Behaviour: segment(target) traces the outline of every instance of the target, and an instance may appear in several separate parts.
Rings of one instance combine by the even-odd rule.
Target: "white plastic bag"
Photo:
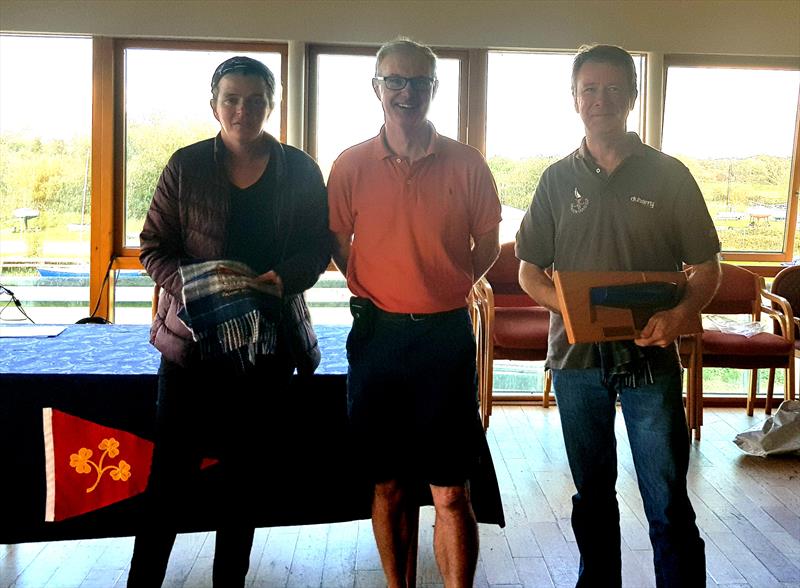
[[[703,315],[703,326],[705,330],[716,330],[728,334],[736,334],[749,338],[765,331],[763,323],[753,321],[743,322],[721,315]]]
[[[774,415],[767,418],[763,423],[736,435],[734,442],[744,452],[751,455],[764,457],[777,454],[789,454],[800,455],[800,401],[783,401]]]

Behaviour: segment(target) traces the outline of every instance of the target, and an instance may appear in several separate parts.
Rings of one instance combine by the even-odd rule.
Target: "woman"
[[[247,513],[254,500],[265,451],[265,422],[287,390],[293,370],[311,373],[320,359],[303,294],[327,267],[330,251],[325,187],[317,164],[304,152],[280,143],[262,129],[274,106],[275,77],[263,63],[246,57],[234,57],[221,63],[213,74],[211,108],[221,128],[217,136],[176,151],[159,179],[142,232],[140,260],[162,291],[151,330],[151,341],[162,354],[159,376],[155,447],[148,491],[153,507],[136,538],[128,586],[161,586],[178,525],[185,525],[186,499],[191,496],[203,457],[217,457],[222,487],[218,504],[208,505],[218,520],[213,575],[214,586],[244,586],[254,532]],[[215,292],[200,299],[187,285],[201,283],[203,288],[232,272],[247,286],[238,290],[242,303],[258,315],[260,327],[251,330],[252,340],[212,341],[218,309],[229,313],[230,305],[213,304],[212,312],[200,312],[197,307],[230,294]],[[220,320],[244,320],[239,316],[225,316]]]

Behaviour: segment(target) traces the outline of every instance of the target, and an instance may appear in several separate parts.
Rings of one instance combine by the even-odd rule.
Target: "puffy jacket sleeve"
[[[155,282],[177,299],[181,299],[182,281],[178,270],[185,255],[183,248],[179,206],[180,196],[180,167],[177,156],[173,155],[159,178],[140,236],[140,259],[145,269]]]

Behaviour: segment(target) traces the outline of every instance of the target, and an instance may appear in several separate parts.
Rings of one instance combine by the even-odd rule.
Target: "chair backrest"
[[[771,291],[775,294],[784,298],[789,302],[795,317],[800,317],[800,266],[790,266],[783,269],[776,275],[772,284]],[[795,335],[797,338],[800,333],[796,327]]]
[[[526,294],[519,285],[518,277],[520,262],[515,255],[515,242],[502,243],[500,255],[495,263],[486,274],[486,278],[492,288],[496,307],[522,307],[539,305]]]
[[[760,316],[760,296],[761,280],[758,275],[742,267],[722,262],[721,266],[722,272],[720,286],[711,302],[703,310],[703,314],[750,314],[756,321]]]
[[[151,319],[155,318],[157,311],[161,288],[157,282],[154,286],[151,305]]]

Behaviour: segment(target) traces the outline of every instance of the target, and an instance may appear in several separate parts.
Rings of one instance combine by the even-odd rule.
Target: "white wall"
[[[403,33],[423,42],[439,46],[491,48],[532,48],[574,49],[585,42],[615,43],[630,50],[660,53],[709,53],[800,57],[800,0],[413,0],[409,1],[311,0],[0,0],[0,30],[7,32],[65,33],[72,34],[194,38],[376,44]]]

